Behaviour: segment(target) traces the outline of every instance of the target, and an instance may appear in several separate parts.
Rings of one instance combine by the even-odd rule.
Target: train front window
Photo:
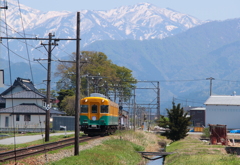
[[[88,105],[81,105],[81,113],[88,113]]]
[[[92,105],[92,113],[97,113],[97,105]]]
[[[110,106],[106,105],[101,105],[101,113],[108,113],[108,107]]]

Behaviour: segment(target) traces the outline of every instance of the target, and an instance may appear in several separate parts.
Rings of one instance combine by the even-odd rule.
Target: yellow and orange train
[[[93,93],[88,97],[81,99],[80,103],[81,107],[80,118],[80,130],[89,135],[90,136],[95,135],[99,135],[111,134],[115,132],[118,128],[119,122],[119,108],[118,104],[112,101],[105,96],[101,94],[97,93]]]

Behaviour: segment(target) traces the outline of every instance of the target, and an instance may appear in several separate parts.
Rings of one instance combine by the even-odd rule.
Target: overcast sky
[[[147,2],[161,8],[170,8],[183,13],[191,15],[202,20],[222,20],[234,18],[240,18],[240,0],[145,0],[147,1],[141,0],[83,0],[26,0],[16,0],[23,4],[33,8],[38,9],[44,11],[63,11],[63,10],[75,12],[80,11],[84,9],[91,10],[107,10],[111,9],[125,5],[133,5],[142,2]]]

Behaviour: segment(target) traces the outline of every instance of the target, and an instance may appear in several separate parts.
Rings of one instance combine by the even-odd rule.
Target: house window
[[[20,121],[20,115],[18,113],[16,116],[16,121]]]
[[[31,121],[31,117],[30,114],[26,114],[25,116],[24,114],[24,121]]]

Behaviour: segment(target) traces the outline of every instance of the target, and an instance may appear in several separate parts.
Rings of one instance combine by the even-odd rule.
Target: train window
[[[108,105],[101,105],[101,113],[108,113]]]
[[[81,105],[81,113],[88,113],[88,105]]]
[[[92,113],[97,113],[97,105],[92,105]]]

